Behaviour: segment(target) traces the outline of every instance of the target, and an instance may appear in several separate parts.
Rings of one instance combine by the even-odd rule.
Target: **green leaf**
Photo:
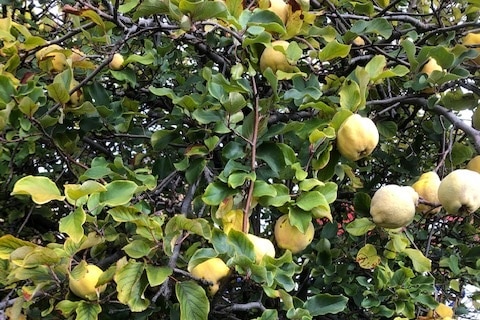
[[[141,258],[148,255],[151,252],[153,245],[151,242],[146,239],[135,239],[128,244],[123,247],[122,250],[124,250],[127,255],[132,258]]]
[[[59,224],[59,231],[65,233],[76,243],[83,239],[84,233],[83,225],[86,220],[86,214],[81,206],[77,208],[77,209],[68,215],[60,219]]]
[[[396,123],[392,121],[380,121],[376,123],[376,125],[378,130],[381,135],[386,138],[394,138],[397,133],[398,128]]]
[[[21,99],[18,105],[19,110],[26,115],[30,117],[32,117],[34,113],[38,110],[39,106],[38,104],[33,101],[30,97],[27,96],[22,98]]]
[[[106,191],[100,194],[100,201],[105,205],[113,207],[128,204],[132,199],[132,198],[138,187],[138,186],[135,182],[124,180],[116,180],[105,185]]]
[[[243,186],[247,180],[254,181],[255,181],[256,177],[256,176],[255,172],[248,172],[250,173],[242,172],[236,172],[229,175],[227,182],[228,180],[228,186],[232,188],[236,188],[240,186]]]
[[[245,233],[232,229],[229,232],[227,237],[229,244],[231,244],[234,249],[235,254],[241,256],[246,257],[252,261],[255,261],[255,254],[252,242],[246,237]]]
[[[133,18],[136,20],[141,17],[145,17],[158,14],[166,14],[170,13],[169,3],[165,2],[156,0],[145,0],[137,7],[134,13]]]
[[[357,82],[347,79],[343,84],[340,90],[340,106],[351,111],[355,112],[359,108],[362,101],[360,94],[360,88]]]
[[[98,302],[94,302],[80,301],[76,309],[77,318],[75,319],[90,320],[96,320],[98,319],[98,315],[101,313],[102,309],[99,303]]]
[[[17,238],[12,235],[5,235],[1,237],[0,238],[0,259],[8,260],[10,258],[10,254],[17,249],[23,247],[31,247],[35,249],[36,245],[30,242],[22,240]]]
[[[99,192],[103,192],[107,190],[103,185],[95,181],[87,180],[80,185],[76,184],[68,184],[64,185],[64,190],[66,197],[74,201],[79,199],[84,196],[89,195],[93,193]]]
[[[254,185],[253,196],[256,198],[266,196],[270,197],[274,197],[277,195],[277,191],[275,187],[272,185],[262,180],[255,180]]]
[[[65,197],[60,195],[60,191],[59,190],[53,181],[46,177],[40,176],[33,176],[29,175],[18,180],[15,184],[11,195],[29,195],[32,197],[32,201],[38,204],[44,204],[49,202],[55,200],[63,201]]]
[[[173,270],[171,268],[167,267],[159,266],[155,266],[148,264],[146,266],[146,272],[148,281],[151,287],[154,287],[162,284],[173,274]]]
[[[55,102],[63,104],[67,103],[70,99],[70,97],[69,93],[67,89],[63,83],[52,83],[47,86],[47,90],[48,94],[51,98],[55,100]]]
[[[387,64],[386,57],[382,55],[377,55],[369,61],[365,67],[365,69],[368,73],[370,78],[372,79],[377,77],[383,72],[386,65]]]
[[[425,257],[422,252],[416,249],[408,248],[403,251],[412,261],[415,271],[420,272],[430,272],[431,270],[431,260]]]
[[[74,313],[81,301],[74,301],[66,300],[62,300],[55,305],[55,310],[59,310],[64,317],[67,318],[72,314]]]
[[[130,259],[127,263],[125,257],[117,262],[117,269],[113,278],[117,285],[117,299],[122,303],[128,305],[132,312],[143,312],[150,304],[149,300],[145,298],[144,293],[147,288],[148,284],[147,278],[144,274],[145,264]]]
[[[218,205],[228,196],[236,193],[236,191],[230,188],[224,184],[220,182],[213,182],[207,186],[203,195],[202,198],[205,204],[213,206]]]
[[[369,218],[363,217],[365,218],[357,218],[348,224],[346,226],[346,231],[352,235],[355,236],[361,236],[374,229],[376,226]]]
[[[312,219],[312,215],[311,213],[294,206],[292,206],[288,208],[288,218],[291,225],[296,227],[300,232],[305,233]]]
[[[183,230],[188,231],[191,233],[196,234],[205,238],[206,239],[211,239],[211,229],[210,225],[206,219],[200,218],[190,219],[182,215],[176,215],[168,221],[165,231],[167,233],[171,233],[172,231]]]
[[[337,40],[333,40],[335,41],[328,42],[326,46],[320,51],[319,55],[319,59],[322,61],[328,61],[337,58],[344,58],[348,55],[350,51],[351,45],[340,44]]]
[[[248,26],[259,26],[264,27],[265,31],[277,33],[282,34],[286,33],[286,30],[282,21],[275,13],[269,10],[263,10],[259,9],[254,11],[254,12],[250,17],[248,21]]]
[[[210,304],[204,289],[200,285],[194,281],[187,281],[177,282],[175,286],[176,296],[179,302],[180,306],[180,320],[207,320],[210,309]]]
[[[318,206],[325,207],[329,207],[328,203],[325,198],[320,192],[316,191],[311,191],[309,192],[303,192],[298,198],[296,202],[296,205],[302,209],[306,211],[309,211],[316,207],[320,207]]]
[[[317,316],[331,314],[336,314],[342,312],[346,307],[348,300],[348,298],[342,295],[333,295],[326,293],[321,293],[323,294],[318,294],[308,299],[304,304],[303,308],[307,308],[312,316]]]

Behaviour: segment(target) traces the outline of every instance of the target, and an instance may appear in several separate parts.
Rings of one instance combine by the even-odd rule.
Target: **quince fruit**
[[[373,219],[373,221],[377,226],[390,229],[395,229],[404,227],[411,223],[415,215],[416,207],[418,203],[419,197],[416,191],[411,186],[401,186],[393,184],[383,186],[376,191],[371,200],[370,213]]]
[[[53,73],[57,73],[61,72],[66,69],[68,65],[67,58],[64,53],[60,52],[64,49],[58,45],[54,44],[41,49],[35,55],[37,59],[39,67],[43,70],[49,72]]]
[[[93,264],[87,264],[85,267],[85,272],[77,279],[70,275],[69,280],[69,287],[72,292],[77,296],[83,299],[93,300],[97,299],[100,294],[106,289],[107,284],[97,287],[98,278],[99,279],[103,272],[99,267]]]
[[[445,177],[441,181],[438,191],[438,198],[440,203],[447,212],[448,214],[455,215],[460,215],[475,212],[480,206],[480,173],[467,169],[458,169],[451,172]]]
[[[418,194],[421,198],[433,204],[439,204],[438,195],[438,189],[441,181],[437,173],[433,171],[431,171],[422,174],[418,180],[411,186]],[[435,214],[440,211],[440,207],[433,207],[427,204],[418,204],[417,210],[425,214]]]
[[[467,33],[463,38],[462,43],[467,46],[471,46],[480,45],[480,33]],[[480,55],[473,59],[473,61],[474,61],[478,64],[480,64]],[[480,47],[474,49],[480,53]]]
[[[374,122],[369,118],[360,116],[359,114],[353,114],[346,119],[339,128],[337,136],[337,148],[341,155],[350,160],[356,161],[371,154],[379,142],[379,132]]]
[[[282,20],[284,24],[287,22],[288,16],[288,4],[286,3],[282,0],[270,0],[270,7],[267,9],[273,12]]]
[[[443,70],[441,66],[437,63],[436,59],[432,58],[429,58],[429,59],[422,69],[421,72],[427,74],[429,77],[433,71],[441,71]]]
[[[312,222],[309,223],[307,230],[303,233],[296,227],[291,225],[288,218],[288,214],[284,214],[275,222],[274,233],[276,242],[278,246],[283,249],[288,249],[294,254],[298,253],[302,251],[312,242],[314,235],[314,227]]]
[[[208,281],[212,283],[208,288],[209,294],[213,296],[219,289],[220,284],[221,280],[229,275],[231,270],[225,263],[222,259],[216,257],[208,259],[192,268],[189,265],[188,270],[194,277]]]
[[[115,70],[121,70],[123,67],[124,61],[124,57],[119,53],[115,53],[112,59],[109,64],[110,69]]]
[[[260,60],[260,68],[263,73],[267,68],[271,68],[274,74],[278,69],[285,72],[289,72],[293,70],[293,66],[289,63],[285,54],[281,51],[276,48],[281,48],[286,51],[289,45],[289,42],[282,40],[276,40],[271,43],[271,47],[267,47],[262,53]]]
[[[69,102],[72,107],[76,107],[83,103],[84,99],[84,96],[81,88],[78,89],[70,95],[70,100]],[[71,90],[78,85],[79,85],[79,82],[74,79],[72,79],[69,90]]]
[[[258,236],[251,234],[246,234],[247,238],[251,241],[254,247],[255,257],[255,261],[256,263],[260,263],[265,255],[274,258],[275,256],[275,248],[272,242],[268,239],[262,238]]]
[[[480,155],[477,155],[468,162],[466,168],[473,171],[480,173]]]

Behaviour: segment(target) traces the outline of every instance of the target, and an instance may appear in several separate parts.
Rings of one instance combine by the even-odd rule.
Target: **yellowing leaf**
[[[223,226],[224,232],[228,234],[231,229],[237,230],[238,231],[242,231],[244,211],[240,209],[234,209],[236,210],[231,210],[222,217]]]
[[[11,195],[31,195],[32,201],[38,204],[44,204],[49,202],[55,200],[63,201],[65,197],[61,195],[59,190],[53,181],[46,177],[38,176],[33,176],[29,175],[18,180],[15,184]]]
[[[368,269],[372,269],[376,267],[380,262],[380,256],[378,256],[376,248],[372,245],[371,244],[367,244],[359,250],[357,254],[356,260],[359,264],[361,268]]]
[[[431,260],[425,257],[422,252],[416,249],[408,248],[404,250],[404,252],[412,261],[415,271],[420,272],[427,272],[431,271]]]

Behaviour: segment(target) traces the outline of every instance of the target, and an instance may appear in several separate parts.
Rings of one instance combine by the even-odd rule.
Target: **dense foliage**
[[[404,1],[290,0],[286,21],[268,9],[270,1],[150,0],[41,1],[1,1],[0,49],[0,318],[21,319],[391,319],[447,319],[450,305],[457,315],[468,317],[472,310],[464,306],[465,285],[479,285],[480,273],[477,215],[450,216],[443,209],[432,215],[418,213],[412,223],[399,231],[376,227],[369,214],[370,200],[376,190],[384,184],[412,185],[423,172],[436,171],[441,177],[463,166],[480,151],[480,133],[469,124],[480,95],[476,46],[463,44],[462,37],[480,27],[479,1]],[[372,154],[355,162],[339,155],[336,138],[340,126],[353,112],[372,119],[380,132],[380,142]],[[276,247],[276,255],[256,262],[253,244],[244,236],[246,231],[274,241],[274,222],[286,213],[290,223],[303,233],[314,222],[314,241],[298,254]],[[69,290],[69,278],[82,278],[88,262],[104,270],[98,282],[105,290],[90,300],[77,297]],[[206,289],[210,283],[191,274],[192,268],[214,256],[224,261],[230,270],[215,293]],[[259,68],[261,53],[276,39],[287,40],[288,69]],[[441,68],[427,74],[422,68],[433,56]],[[116,52],[125,57],[121,67],[110,64]]]

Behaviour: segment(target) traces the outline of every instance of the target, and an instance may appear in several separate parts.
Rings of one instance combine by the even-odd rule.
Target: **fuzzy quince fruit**
[[[469,46],[480,45],[480,33],[467,33],[463,38],[462,42],[464,45]],[[480,55],[473,59],[477,64],[480,63]],[[475,48],[476,51],[480,53],[480,46],[479,48]]]
[[[287,50],[288,46],[289,46],[289,42],[282,40],[276,40],[271,43],[271,47],[267,47],[262,53],[260,60],[260,68],[263,73],[267,68],[271,68],[274,74],[278,70],[286,72],[292,71],[293,67],[288,61],[286,55],[281,51],[277,48],[283,48],[283,50]]]
[[[438,198],[440,203],[447,212],[452,215],[460,215],[476,211],[480,206],[480,173],[466,169],[457,169],[448,174],[441,182],[438,191]]]
[[[473,171],[480,173],[480,155],[477,155],[468,162],[466,168]]]
[[[422,73],[426,73],[429,77],[433,71],[441,71],[443,70],[441,66],[437,63],[436,59],[432,58],[429,58],[429,59],[425,65],[423,67],[421,71]]]
[[[363,117],[357,114],[353,114],[346,119],[339,128],[337,136],[337,148],[341,155],[350,160],[356,161],[371,154],[379,142],[379,132],[374,122],[370,119],[366,117]]]
[[[119,53],[115,53],[112,59],[109,64],[110,69],[115,70],[121,70],[123,67],[124,61],[124,57]]]
[[[66,69],[68,65],[67,58],[63,52],[60,51],[64,49],[58,45],[54,44],[41,49],[35,55],[37,59],[40,68],[45,71],[59,73]]]
[[[431,171],[422,174],[418,180],[411,186],[418,194],[421,198],[433,204],[439,204],[438,195],[438,189],[441,181],[437,173],[433,171]],[[425,214],[435,214],[440,211],[440,207],[435,208],[427,204],[418,204],[417,210]]]
[[[77,296],[83,299],[93,300],[97,299],[100,294],[106,289],[106,284],[98,287],[96,286],[99,279],[103,272],[99,267],[93,264],[87,264],[85,272],[77,279],[72,276],[69,277],[69,287],[72,292]]]
[[[278,246],[283,249],[288,249],[294,254],[298,253],[302,251],[312,242],[314,235],[314,227],[311,221],[307,229],[304,234],[296,227],[291,225],[288,218],[288,214],[284,214],[275,222],[274,233],[276,242]]]
[[[385,185],[376,191],[371,200],[370,213],[373,219],[373,221],[377,226],[390,229],[394,229],[404,227],[411,223],[415,215],[416,207],[418,203],[419,197],[416,191],[411,186],[401,186],[392,184],[390,185]]]
[[[81,88],[78,89],[70,95],[70,100],[69,102],[72,107],[76,107],[83,103],[84,97],[83,93]],[[79,83],[79,82],[74,79],[72,79],[69,90],[71,90],[80,84]]]
[[[260,263],[265,255],[269,256],[273,258],[275,257],[275,248],[272,242],[268,239],[262,238],[258,236],[251,234],[246,234],[247,238],[251,241],[254,247],[255,257],[255,261],[256,263]]]
[[[225,263],[222,259],[216,257],[208,259],[192,268],[188,267],[188,271],[196,278],[203,279],[213,283],[208,287],[209,294],[213,296],[219,289],[220,284],[221,280],[229,275],[231,270]]]
[[[288,4],[286,3],[282,0],[270,0],[270,7],[267,9],[273,12],[282,20],[284,24],[287,22],[288,16]]]

